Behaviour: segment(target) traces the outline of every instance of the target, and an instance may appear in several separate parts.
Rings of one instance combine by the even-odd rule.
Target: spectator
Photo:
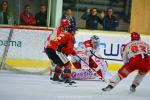
[[[113,9],[112,8],[108,8],[107,12],[108,10],[108,14],[104,17],[103,24],[104,30],[111,31],[116,31],[116,27],[120,24],[119,23],[117,19],[113,14]]]
[[[72,16],[72,9],[68,7],[67,9],[66,7],[65,13],[62,17],[62,19],[66,19],[70,20],[71,25],[70,26],[71,31],[75,32],[76,30],[76,21],[75,17]]]
[[[104,10],[100,10],[99,12],[99,16],[102,21],[103,19],[105,15],[105,14]]]
[[[105,14],[104,10],[100,10],[98,16],[99,14],[99,18],[102,20],[100,21],[103,21]],[[103,24],[100,24],[98,27],[101,29],[103,29]]]
[[[10,14],[8,6],[8,2],[7,1],[3,1],[1,4],[0,9],[0,24],[5,24],[12,25],[14,23],[13,18]]]
[[[20,18],[21,25],[36,25],[36,20],[32,13],[31,14],[31,9],[30,5],[25,5],[24,10],[23,8],[23,13],[21,13]]]
[[[97,9],[95,8],[90,9],[92,10],[88,9],[87,8],[87,12],[82,15],[81,18],[81,19],[86,20],[86,29],[89,29],[96,30],[99,22],[101,24],[104,22],[98,17],[97,13]]]
[[[47,18],[47,6],[43,4],[41,5],[40,6],[40,12],[36,14],[35,19],[36,17],[36,25],[39,26],[46,26]]]

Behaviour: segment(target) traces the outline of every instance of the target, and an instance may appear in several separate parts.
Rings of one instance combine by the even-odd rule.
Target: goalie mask
[[[98,36],[94,35],[90,38],[91,42],[91,45],[92,43],[93,47],[97,48],[99,46],[100,42],[100,38]]]

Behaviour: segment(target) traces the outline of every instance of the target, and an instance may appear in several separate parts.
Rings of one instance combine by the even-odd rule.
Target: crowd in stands
[[[88,29],[93,30],[97,30],[98,28],[98,24],[100,24],[101,25],[103,30],[114,31],[116,31],[116,28],[119,24],[119,22],[116,16],[114,16],[113,11],[113,9],[111,7],[107,9],[107,12],[106,12],[103,10],[98,11],[97,8],[87,9],[85,13],[83,13],[82,17],[81,15],[81,19],[86,21],[86,23],[85,28]],[[45,4],[41,4],[39,8],[40,8],[38,12],[34,15],[32,11],[32,6],[30,5],[25,5],[21,13],[20,14],[20,25],[37,26],[47,26],[47,6]],[[9,5],[7,1],[2,1],[1,5],[0,6],[0,24],[14,25],[14,20],[12,15],[10,14]],[[65,13],[63,13],[62,18],[62,19],[66,18],[70,20],[71,24],[70,29],[75,32],[76,30],[76,20],[74,16],[72,14],[72,9],[68,7],[68,8],[65,9]]]
[[[116,28],[119,24],[119,22],[116,16],[114,16],[113,11],[113,9],[111,7],[107,9],[107,13],[105,14],[104,10],[100,10],[98,14],[97,8],[87,9],[85,13],[81,16],[81,19],[86,21],[86,25],[85,28],[91,30],[97,30],[98,28],[98,24],[101,24],[103,28],[103,30],[110,31],[116,31]],[[76,21],[74,17],[72,16],[72,12],[71,8],[67,8],[65,11],[65,13],[62,17],[62,19],[65,18],[69,19],[71,23],[72,28],[76,29]]]
[[[31,11],[31,6],[29,5],[25,5],[24,9],[20,16],[20,19],[21,25],[31,25],[42,26],[46,26],[47,16],[47,9],[46,5],[42,4],[41,6],[40,4],[40,11],[34,16]]]
[[[46,26],[47,20],[47,6],[45,4],[41,4],[39,8],[40,8],[40,11],[34,15],[33,16],[32,10],[32,6],[30,5],[25,5],[22,12],[20,14],[20,25],[36,26]],[[14,20],[13,16],[10,12],[9,7],[9,5],[7,1],[2,1],[1,5],[0,6],[0,24],[12,25],[14,24]]]
[[[107,12],[106,16],[104,10],[100,10],[99,15],[97,9],[95,8],[91,8],[93,9],[87,9],[87,10],[81,17],[81,19],[86,20],[86,29],[97,30],[98,28],[98,24],[101,24],[102,25],[104,30],[115,31],[116,31],[116,27],[117,27],[119,23],[117,19],[113,14],[113,10],[112,8],[108,8],[107,11]]]

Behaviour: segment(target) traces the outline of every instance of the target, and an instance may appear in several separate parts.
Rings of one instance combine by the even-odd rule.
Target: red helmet
[[[131,35],[131,41],[136,40],[140,40],[140,34],[136,32],[132,32]]]
[[[62,27],[69,27],[70,25],[70,21],[67,19],[62,19],[60,25]]]

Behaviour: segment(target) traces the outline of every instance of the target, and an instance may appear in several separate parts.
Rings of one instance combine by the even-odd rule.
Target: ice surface
[[[67,85],[61,84],[52,84],[49,79],[49,76],[43,75],[31,75],[15,74],[11,72],[8,72],[0,71],[0,100],[150,100],[150,85],[149,87],[150,81],[150,74],[147,75],[140,86],[138,87],[136,92],[131,94],[129,92],[129,87],[135,75],[135,73],[131,74],[128,78],[124,80],[116,87],[111,91],[106,93],[101,94],[101,88],[105,87],[108,84],[98,81],[77,81],[77,87],[64,87]]]

